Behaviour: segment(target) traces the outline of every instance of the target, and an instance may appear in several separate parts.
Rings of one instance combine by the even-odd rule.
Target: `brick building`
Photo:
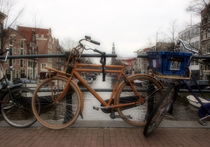
[[[23,55],[28,54],[26,55],[39,54],[57,54],[62,52],[62,48],[60,47],[59,42],[57,39],[53,38],[51,33],[51,29],[35,28],[20,26],[18,26],[16,30],[11,28],[7,30],[8,34],[9,34],[9,38],[6,44],[6,47],[10,47],[12,50],[12,55]],[[45,66],[57,68],[63,66],[57,65],[59,64],[61,59],[43,58],[45,59],[17,59],[12,61],[12,65],[14,68],[14,72],[10,73],[7,74],[12,75],[12,79],[17,78],[21,78],[36,79],[42,77],[43,73],[46,73]]]
[[[125,65],[126,70],[126,74],[134,74],[135,70],[134,72],[134,67],[136,60],[136,58],[127,58],[125,59],[120,59],[120,62],[124,65]]]
[[[5,43],[4,48],[10,48],[11,53],[9,54],[14,55],[22,55],[27,54],[27,48],[26,44],[25,39],[17,30],[10,28],[6,30],[7,34],[10,34],[6,36],[8,37],[3,39],[5,39]],[[28,59],[15,59],[11,60],[8,60],[7,64],[5,64],[5,67],[8,77],[12,80],[16,78],[26,78],[27,76],[27,63]],[[13,67],[13,71],[9,71],[9,66],[11,66]]]
[[[3,47],[3,32],[4,20],[6,17],[6,15],[4,13],[0,12],[0,51]]]
[[[210,4],[208,4],[201,12],[201,19],[200,36],[200,41],[201,51],[202,55],[206,55],[209,56],[210,54]],[[203,76],[202,74],[204,80],[205,79],[210,79],[210,68],[209,61],[205,62],[209,64],[207,64],[202,66]]]

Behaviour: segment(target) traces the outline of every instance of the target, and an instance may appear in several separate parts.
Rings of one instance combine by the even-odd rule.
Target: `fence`
[[[66,58],[68,57],[68,53],[64,54],[38,54],[28,55],[24,55],[8,56],[8,59],[30,59],[47,58]],[[203,56],[199,55],[201,56],[193,56],[192,58],[196,60],[201,59],[206,60],[210,60],[210,56]],[[87,57],[94,58],[92,57],[98,58],[102,56],[98,54],[82,54],[82,57]],[[94,89],[98,92],[112,92],[112,89]],[[115,54],[106,54],[106,57],[111,58],[115,58],[118,56]],[[149,56],[145,55],[138,55],[137,58],[146,58]],[[205,93],[206,93],[210,92],[210,89],[202,89],[201,91]],[[187,92],[187,89],[180,89],[179,92]],[[193,92],[199,92],[199,90],[195,89],[193,89]],[[0,59],[4,59],[5,58],[4,56],[0,56]],[[82,89],[82,91],[86,92],[87,91],[86,89]],[[206,86],[210,86],[210,85],[206,85]]]
[[[38,54],[34,55],[22,55],[12,56],[8,56],[8,59],[24,59],[28,58],[26,59],[42,58],[66,58],[67,56],[67,54]],[[191,58],[195,59],[199,59],[210,60],[210,56],[198,55],[199,56],[194,56]],[[97,54],[82,54],[82,57],[101,57],[101,55]],[[117,55],[115,54],[106,54],[106,57],[117,57]],[[149,56],[145,55],[138,55],[137,58],[146,58]],[[0,56],[0,59],[4,59],[5,58],[4,56]]]

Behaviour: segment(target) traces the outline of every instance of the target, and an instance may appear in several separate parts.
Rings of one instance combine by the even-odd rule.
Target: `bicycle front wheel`
[[[3,97],[1,107],[1,112],[3,117],[8,124],[14,127],[23,128],[31,126],[32,124],[36,122],[36,119],[34,115],[33,114],[31,107],[31,102],[33,94],[33,90],[32,92],[30,89],[23,87],[18,87],[20,88],[10,89],[10,92],[9,92]]]
[[[77,88],[72,82],[68,83],[67,78],[63,77],[57,77],[57,76],[46,80],[41,83],[36,90],[32,99],[32,109],[34,114],[39,122],[46,127],[53,129],[61,129],[69,126],[73,124],[76,120],[79,114],[80,110],[80,93]],[[69,87],[68,91],[64,95],[61,100],[56,101],[56,100],[63,92],[67,86]],[[67,84],[71,84],[69,86]]]
[[[116,104],[123,105],[125,105],[129,103],[135,103],[135,104],[127,106],[121,107],[117,109],[120,116],[124,121],[131,125],[136,126],[144,126],[146,123],[146,119],[153,109],[154,106],[161,97],[162,89],[162,87],[159,82],[155,79],[147,75],[139,74],[136,75],[128,77],[127,81],[122,82],[120,85],[117,98]],[[143,98],[144,102],[144,104],[140,103],[140,102]]]
[[[168,111],[173,100],[172,101],[172,96],[173,96],[175,92],[174,87],[172,87],[170,86],[166,91],[164,95],[163,94],[163,98],[161,102],[160,100],[157,105],[155,107],[151,114],[152,115],[149,115],[148,119],[143,132],[144,136],[147,137],[159,126],[164,117],[166,112]]]

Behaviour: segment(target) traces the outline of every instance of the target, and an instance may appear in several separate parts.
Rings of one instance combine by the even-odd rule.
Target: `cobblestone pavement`
[[[48,147],[46,146],[53,147],[135,147],[139,146],[146,147],[171,147],[175,146],[182,147],[200,147],[198,146],[206,147],[210,147],[210,129],[195,129],[189,128],[185,129],[177,128],[161,128],[157,129],[155,133],[150,136],[151,137],[145,138],[142,134],[144,128],[69,128],[61,130],[50,130],[46,128],[42,127],[20,129],[8,127],[0,127],[0,146],[5,147]]]

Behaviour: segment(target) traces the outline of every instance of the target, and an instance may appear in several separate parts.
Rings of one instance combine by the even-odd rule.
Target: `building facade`
[[[200,23],[194,25],[192,25],[183,30],[184,31],[179,32],[178,37],[179,38],[189,43],[191,46],[192,47],[197,50],[199,51],[200,49]]]
[[[17,30],[10,28],[6,30],[7,34],[7,36],[5,40],[4,48],[9,48],[10,50],[10,55],[22,55],[26,54],[27,50],[26,40]],[[5,65],[4,66],[6,70],[6,73],[10,80],[13,80],[17,78],[26,78],[27,76],[27,59],[9,59]],[[13,66],[13,70],[9,70],[9,67]]]
[[[186,45],[193,49],[199,51],[197,52],[201,52],[200,39],[201,41],[200,36],[200,23],[194,25],[192,25],[183,30],[184,31],[179,32],[178,37],[179,38],[183,40],[184,42],[185,40],[187,44]],[[195,61],[191,61],[190,68],[191,72],[192,70],[192,75],[196,77],[196,79],[202,79],[203,75],[203,72],[199,69],[201,69],[201,65],[196,61],[198,60],[193,60]],[[181,46],[181,51],[187,51],[187,52],[189,51],[185,49],[185,48]]]
[[[4,32],[3,34],[4,30],[3,32],[4,28],[4,20],[6,17],[6,15],[4,13],[0,12],[0,50],[4,49],[3,48],[3,38]]]
[[[51,29],[35,28],[28,27],[22,26],[18,26],[16,30],[11,28],[7,30],[8,38],[5,47],[7,47],[11,49],[11,54],[14,55],[24,55],[45,54],[55,54],[62,53],[62,49],[59,44],[59,42],[57,39],[53,38],[51,33]],[[13,71],[7,73],[11,80],[18,78],[26,78],[35,80],[41,78],[43,74],[47,72],[45,68],[46,66],[55,68],[59,69],[63,66],[57,64],[59,63],[61,59],[55,59],[46,58],[42,59],[15,59],[8,61],[7,68],[10,66],[13,66]]]
[[[134,69],[136,73],[148,73],[148,71],[149,63],[147,58],[137,58],[136,63],[135,61]],[[137,55],[147,55],[147,52],[152,50],[154,49],[148,48],[143,48],[145,49],[141,49],[136,51]]]
[[[201,12],[201,20],[200,35],[201,49],[200,47],[201,53],[203,55],[209,56],[210,54],[210,4],[208,4]],[[202,77],[203,75],[203,79],[207,79],[210,80],[210,66],[209,61],[204,62],[207,64],[203,65],[202,66],[201,68],[203,72]]]

